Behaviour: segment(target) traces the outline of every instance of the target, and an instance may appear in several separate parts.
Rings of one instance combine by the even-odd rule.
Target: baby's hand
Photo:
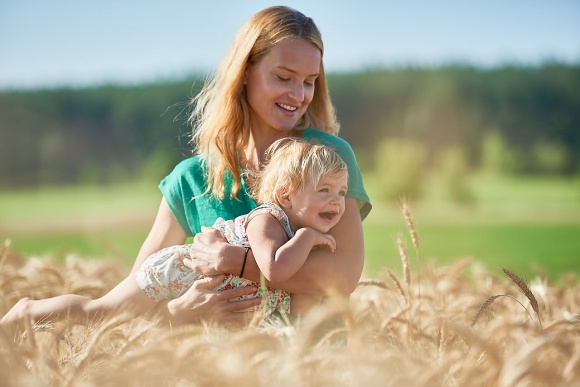
[[[316,240],[315,238],[314,246],[327,246],[331,252],[334,252],[336,248],[336,242],[333,236],[329,234],[324,234],[314,230],[311,231],[315,234]]]

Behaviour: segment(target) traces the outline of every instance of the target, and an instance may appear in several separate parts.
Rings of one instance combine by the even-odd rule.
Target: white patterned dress
[[[189,250],[191,244],[171,246],[149,256],[140,267],[135,276],[138,285],[151,299],[157,302],[164,299],[175,299],[182,295],[190,288],[194,281],[203,278],[203,275],[196,273],[181,263],[180,255],[190,259]],[[221,231],[229,243],[245,247],[250,247],[247,239],[246,227],[249,219],[258,214],[269,213],[279,221],[289,238],[293,237],[294,233],[290,228],[288,217],[278,205],[268,202],[256,208],[247,214],[238,217],[233,220],[225,220],[219,217],[212,227]],[[259,290],[256,294],[240,297],[240,299],[254,298],[260,296],[265,300],[265,315],[270,316],[276,311],[282,314],[290,314],[290,296],[287,292],[269,287],[264,292],[259,284],[232,274],[226,274],[225,279],[215,290],[223,290],[247,286],[257,286]]]

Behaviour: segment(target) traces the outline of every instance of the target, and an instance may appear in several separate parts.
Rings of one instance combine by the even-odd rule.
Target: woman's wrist
[[[163,300],[159,302],[160,309],[165,311],[166,316],[170,323],[177,325],[181,325],[183,323],[179,317],[182,310],[179,298],[169,300]]]
[[[239,277],[243,277],[245,268],[247,261],[248,254],[250,250],[250,247],[245,247],[244,255],[241,270],[239,276]]]
[[[225,273],[232,273],[237,275],[241,273],[241,269],[243,265],[246,248],[229,244],[223,253],[223,257],[221,261],[220,268],[220,272]]]
[[[178,298],[167,301],[166,307],[169,314],[170,320],[173,322],[177,322],[181,319],[179,319],[179,314],[182,310],[183,308],[181,307],[179,298]]]

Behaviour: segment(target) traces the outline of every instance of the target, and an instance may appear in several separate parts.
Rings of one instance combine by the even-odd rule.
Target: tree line
[[[501,173],[574,175],[580,172],[580,65],[547,63],[536,67],[510,66],[488,69],[466,66],[451,66],[432,68],[371,69],[359,72],[330,74],[327,80],[341,126],[340,136],[349,141],[356,151],[363,170],[381,165],[380,156],[390,149],[386,144],[412,144],[421,148],[421,165],[428,168],[440,162],[450,149],[461,149],[466,169],[493,168]],[[188,101],[200,88],[203,77],[192,77],[179,81],[131,86],[110,85],[81,89],[67,88],[43,90],[0,92],[0,184],[2,188],[79,183],[104,183],[144,177],[156,179],[162,177],[181,159],[191,154],[187,123]]]

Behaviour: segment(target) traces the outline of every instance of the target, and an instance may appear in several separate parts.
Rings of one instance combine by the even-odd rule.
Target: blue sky
[[[194,73],[206,73],[216,65],[239,26],[255,12],[270,5],[283,4],[294,7],[313,18],[321,30],[325,41],[325,66],[330,71],[347,71],[371,67],[412,65],[429,66],[457,62],[489,67],[509,63],[536,65],[548,59],[580,64],[580,1],[495,0],[462,2],[445,0],[408,2],[385,0],[302,0],[277,2],[262,0],[228,0],[202,1],[166,0],[162,1],[138,0],[0,0],[0,89],[93,85],[108,82],[127,84],[177,78]]]

